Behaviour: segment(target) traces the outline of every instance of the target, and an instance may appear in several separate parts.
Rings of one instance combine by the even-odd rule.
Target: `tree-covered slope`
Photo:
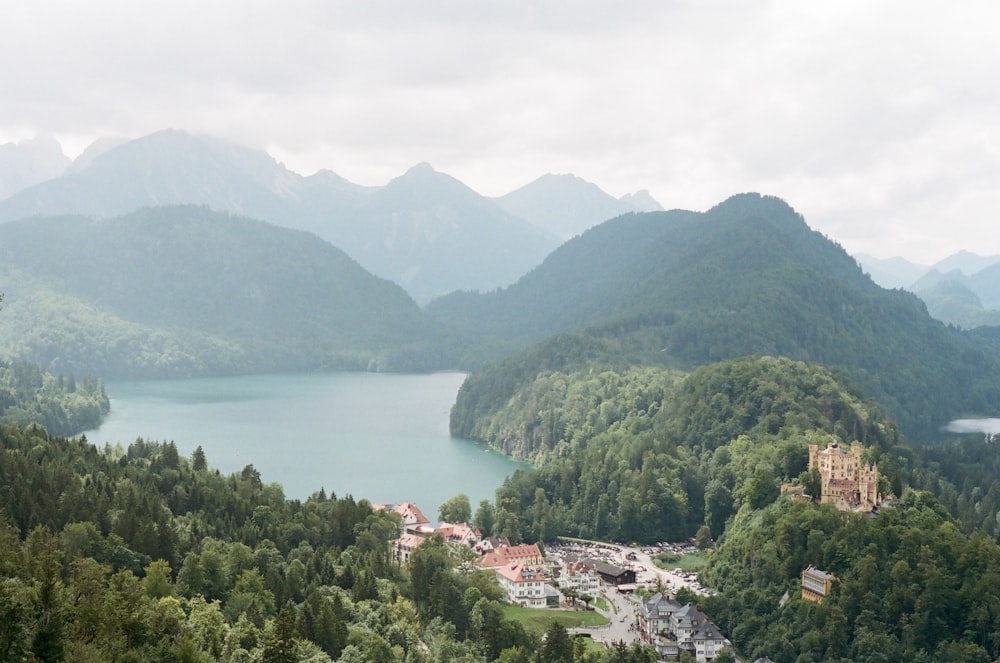
[[[1000,357],[971,336],[932,319],[917,296],[900,291],[887,291],[875,285],[840,247],[808,228],[802,218],[777,198],[748,194],[733,197],[705,213],[674,212],[631,215],[608,222],[567,243],[511,288],[484,295],[460,294],[436,300],[427,310],[442,322],[494,339],[526,345],[557,333],[574,331],[609,340],[627,351],[635,361],[688,368],[728,358],[766,354],[844,367],[872,398],[883,404],[909,435],[930,435],[957,413],[987,413],[1000,398]],[[474,393],[473,380],[462,396],[498,406],[514,393],[494,393],[490,399]],[[531,371],[515,378],[481,377],[482,383],[524,385]],[[508,371],[516,362],[491,368],[486,371]],[[575,355],[569,368],[591,359]]]
[[[705,523],[716,537],[723,532],[728,518],[745,502],[761,507],[777,497],[780,482],[799,480],[808,463],[808,445],[834,440],[862,442],[869,447],[872,458],[884,463],[885,493],[899,490],[888,451],[900,442],[894,424],[850,382],[823,367],[781,358],[762,357],[733,360],[705,366],[683,379],[673,370],[635,367],[616,371],[583,370],[567,373],[546,370],[486,422],[480,433],[495,446],[541,464],[534,472],[517,472],[498,490],[496,522],[499,534],[545,541],[558,534],[603,539],[646,542],[678,539],[692,535]]]
[[[17,424],[21,426],[40,424],[55,435],[72,435],[98,426],[110,409],[110,402],[101,381],[91,376],[84,377],[78,381],[73,375],[56,375],[43,371],[36,365],[23,362],[0,362],[0,424]]]
[[[400,534],[399,516],[351,496],[338,497],[320,490],[304,501],[286,500],[279,485],[266,482],[252,465],[228,477],[211,468],[200,446],[190,459],[179,455],[174,445],[138,440],[127,448],[97,448],[82,439],[54,438],[38,427],[0,427],[0,657],[0,661],[85,661],[230,663],[296,661],[315,663],[435,663],[443,661],[470,663],[640,663],[656,660],[650,648],[639,645],[607,651],[585,651],[571,642],[564,627],[552,627],[544,640],[504,617],[501,591],[492,572],[460,567],[453,549],[437,536],[414,550],[407,565],[392,561],[390,542]]]
[[[805,661],[910,663],[916,661],[994,661],[1000,653],[997,625],[1000,612],[993,589],[1000,578],[1000,546],[984,534],[963,535],[945,511],[927,494],[908,490],[892,507],[881,510],[876,516],[840,514],[832,507],[782,499],[760,511],[743,510],[728,530],[703,577],[722,593],[705,601],[706,610],[749,661],[765,655],[778,663]],[[836,576],[832,593],[819,606],[801,598],[801,572],[809,563]]]
[[[0,225],[0,259],[4,271],[8,302],[0,332],[4,350],[48,367],[111,377],[158,376],[316,368],[425,368],[433,364],[431,346],[438,331],[400,287],[372,276],[342,252],[310,234],[193,207],[150,208],[112,219],[77,217],[34,218]]]

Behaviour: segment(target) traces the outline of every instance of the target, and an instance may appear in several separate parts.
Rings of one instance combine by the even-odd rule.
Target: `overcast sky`
[[[803,214],[810,225],[851,251],[931,263],[961,249],[1000,255],[1000,2],[764,1],[496,2],[273,0],[173,0],[163,3],[37,0],[4,4],[0,19],[0,144],[45,134],[57,137],[70,157],[101,136],[137,137],[170,126],[267,150],[294,171],[308,175],[324,167],[360,184],[380,185],[423,160],[488,196],[502,195],[548,172],[577,174],[616,196],[646,188],[667,208],[706,209],[736,192],[757,191],[782,197]]]

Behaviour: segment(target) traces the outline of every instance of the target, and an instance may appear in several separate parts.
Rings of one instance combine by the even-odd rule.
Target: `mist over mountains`
[[[57,177],[63,173],[70,164],[70,160],[65,156],[59,143],[54,139],[40,136],[30,140],[0,145],[0,200],[20,190],[41,182]]]
[[[354,370],[430,370],[452,362],[434,349],[446,344],[449,336],[428,319],[401,287],[367,272],[345,253],[311,234],[193,206],[162,206],[109,218],[75,216],[38,217],[0,224],[0,282],[6,290],[0,340],[5,355],[37,363],[57,373],[97,374],[105,378],[181,377],[315,369]]]
[[[0,184],[7,192],[0,202],[0,222],[30,217],[75,214],[98,217],[119,216],[146,206],[193,204],[311,232],[342,249],[373,274],[401,284],[419,304],[454,290],[488,290],[513,283],[559,245],[567,223],[582,207],[592,210],[573,228],[574,233],[626,211],[659,205],[647,194],[640,193],[630,202],[620,201],[576,177],[569,189],[545,178],[530,186],[535,206],[527,218],[509,210],[527,208],[486,198],[448,175],[435,171],[427,164],[419,164],[382,187],[358,186],[328,170],[306,177],[289,170],[266,153],[177,130],[165,130],[134,140],[97,143],[68,168],[68,160],[36,177],[20,179],[0,174]],[[587,189],[587,200],[580,201],[579,190]]]
[[[604,221],[629,212],[662,211],[660,204],[651,197],[647,190],[614,199],[595,185],[573,175],[566,174],[562,175],[547,174],[518,189],[496,199],[497,203],[507,211],[551,232],[564,241]]]
[[[714,362],[751,355],[779,356],[844,368],[910,435],[942,426],[956,409],[987,412],[1000,397],[1000,357],[973,337],[931,318],[921,300],[909,292],[883,289],[873,282],[844,250],[814,230],[783,200],[767,196],[741,193],[702,213],[677,211],[626,215],[606,222],[567,242],[515,285],[493,293],[455,293],[434,301],[426,310],[443,326],[485,340],[482,355],[497,344],[518,342],[524,351],[470,378],[469,384],[488,383],[493,392],[490,398],[465,397],[483,403],[504,403],[509,395],[495,385],[514,386],[543,370],[578,370],[589,365],[654,364],[687,370]]]
[[[103,377],[155,377],[326,368],[361,370],[479,369],[494,361],[521,362],[525,373],[574,362],[649,363],[689,370],[702,364],[748,355],[774,355],[843,367],[909,431],[930,430],[955,415],[988,410],[1000,395],[992,376],[1000,373],[1000,344],[988,328],[971,335],[931,319],[926,304],[911,293],[883,289],[841,248],[811,228],[787,203],[771,196],[739,194],[704,212],[634,210],[660,206],[642,193],[621,200],[572,175],[547,175],[501,198],[489,199],[427,164],[418,164],[382,187],[361,187],[328,170],[301,177],[262,152],[170,130],[125,143],[96,146],[78,166],[0,200],[0,274],[7,294],[0,340],[3,356],[30,360],[54,371],[95,372]],[[947,278],[923,274],[926,292],[980,311],[998,301],[990,289],[1000,269],[984,258],[963,253],[952,260]]]
[[[899,257],[882,260],[863,254],[857,256],[858,261],[877,283],[886,288],[902,288],[915,293],[925,302],[931,315],[939,320],[965,328],[971,328],[987,325],[1000,325],[1000,255],[983,256],[967,251],[961,251],[931,266],[918,265]]]

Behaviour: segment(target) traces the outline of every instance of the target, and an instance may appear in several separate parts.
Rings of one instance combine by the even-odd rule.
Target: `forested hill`
[[[710,362],[748,355],[782,356],[846,368],[868,395],[883,404],[907,434],[925,436],[960,413],[986,413],[1000,398],[1000,358],[993,344],[932,320],[918,297],[901,291],[887,291],[874,284],[842,248],[808,227],[802,218],[780,199],[752,194],[734,196],[705,213],[675,212],[628,215],[608,222],[563,245],[540,266],[509,288],[489,294],[458,294],[435,301],[427,310],[441,322],[499,341],[524,345],[561,332],[577,332],[568,347],[557,339],[530,351],[531,360],[513,358],[470,378],[456,407],[462,421],[464,408],[498,407],[538,372],[532,367],[540,359],[551,369],[572,368],[592,360],[606,366],[608,361],[670,365],[687,369]]]
[[[100,220],[74,216],[29,219],[0,225],[0,268],[6,296],[0,339],[3,354],[38,363],[55,371],[99,375],[105,378],[152,377],[324,368],[351,369],[422,369],[441,363],[432,346],[443,336],[399,286],[370,275],[344,253],[311,234],[276,227],[263,222],[221,214],[200,207],[182,206],[144,209],[121,217]]]
[[[279,485],[266,482],[252,464],[227,477],[212,469],[200,446],[189,459],[178,454],[175,445],[138,440],[127,448],[96,448],[85,440],[50,437],[41,427],[15,428],[0,425],[0,654],[0,661],[224,662],[401,663],[459,662],[468,663],[649,663],[656,654],[641,645],[589,652],[573,644],[562,625],[549,626],[544,639],[504,616],[501,590],[492,571],[459,567],[459,556],[437,536],[414,550],[407,565],[392,561],[390,542],[399,535],[401,522],[396,513],[375,509],[365,500],[318,491],[305,501],[286,500]]]

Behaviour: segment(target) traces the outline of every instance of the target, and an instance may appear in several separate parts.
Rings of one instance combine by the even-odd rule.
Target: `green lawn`
[[[701,570],[707,562],[707,558],[710,553],[706,551],[699,551],[701,552],[678,555],[666,552],[653,557],[654,563],[659,567],[668,570],[672,570],[679,567],[685,572],[697,572]]]
[[[527,631],[541,634],[555,620],[567,628],[583,626],[600,626],[609,623],[606,619],[598,613],[590,611],[577,611],[558,609],[534,609],[517,606],[504,605],[504,614],[507,619],[521,623]]]

